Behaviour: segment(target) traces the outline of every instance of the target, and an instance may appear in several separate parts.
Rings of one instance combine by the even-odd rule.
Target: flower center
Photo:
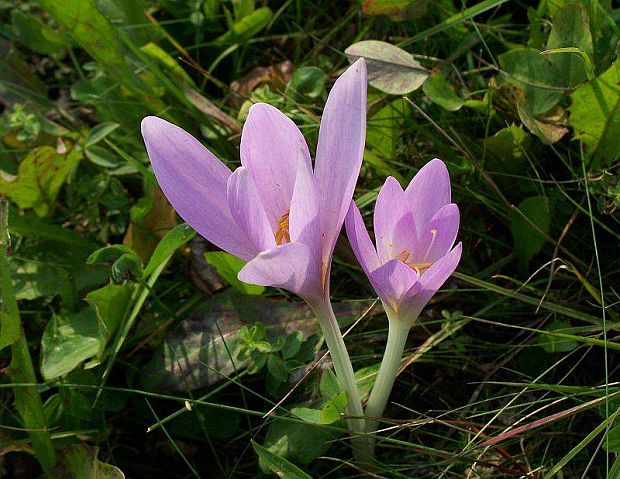
[[[284,213],[278,221],[277,225],[277,229],[275,233],[275,240],[277,245],[281,245],[285,243],[290,243],[289,224],[289,219],[290,209]]]
[[[435,240],[437,233],[437,229],[431,229],[431,240],[423,257],[421,261],[417,262],[409,262],[408,260],[411,253],[406,250],[404,250],[398,255],[395,258],[411,268],[415,271],[420,275],[425,271],[432,266],[433,262],[428,262],[427,259]]]

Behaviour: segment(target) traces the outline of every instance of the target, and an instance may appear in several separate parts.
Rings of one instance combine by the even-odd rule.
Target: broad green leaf
[[[302,331],[294,331],[293,333],[289,334],[286,338],[281,350],[282,357],[286,360],[287,359],[291,359],[295,357],[299,351],[304,341],[304,335]]]
[[[252,445],[260,460],[262,466],[274,473],[279,477],[285,479],[311,479],[311,477],[296,466],[285,459],[272,452],[268,449],[261,446],[252,440]]]
[[[366,142],[368,148],[374,153],[387,160],[393,161],[397,154],[397,150],[400,143],[400,138],[403,132],[403,126],[404,120],[410,112],[407,103],[402,99],[396,99],[388,104],[372,115],[368,120]],[[392,175],[395,174],[391,166],[385,163],[385,173]],[[384,169],[379,165],[372,165],[379,170]]]
[[[16,39],[19,43],[36,52],[46,55],[50,55],[62,52],[65,48],[65,44],[60,34],[49,26],[45,24],[33,13],[27,14],[17,9],[13,9],[11,13]]]
[[[316,98],[323,92],[326,76],[325,72],[318,67],[312,66],[302,67],[294,71],[291,79],[287,85],[285,93],[297,100],[303,99],[304,97],[311,98]]]
[[[598,77],[578,87],[572,94],[572,105],[570,109],[569,125],[574,129],[574,137],[582,141],[586,146],[586,151],[590,156],[598,158],[602,164],[615,159],[620,155],[620,113],[620,62],[616,61],[608,70]]]
[[[541,140],[545,144],[551,144],[555,143],[565,136],[568,132],[568,112],[558,104],[545,113],[535,116],[526,102],[519,99],[517,101],[517,109],[519,117],[527,129]]]
[[[144,270],[143,278],[146,278],[165,261],[167,261],[175,251],[193,238],[196,233],[186,222],[173,228],[160,240]]]
[[[287,459],[301,465],[306,465],[327,452],[332,442],[340,436],[340,433],[334,430],[327,430],[320,425],[309,423],[296,423],[288,421],[276,420],[269,425],[264,441],[263,446],[271,452]]]
[[[603,447],[606,451],[614,453],[620,453],[620,425],[617,425],[610,430],[607,434],[607,440],[603,442]],[[617,477],[615,476],[608,476],[611,477]]]
[[[544,243],[544,238],[541,233],[548,234],[550,229],[551,215],[549,203],[547,198],[543,196],[534,196],[526,199],[519,204],[518,209],[521,212],[515,211],[511,212],[511,229],[514,241],[515,249],[521,272],[525,273],[528,265],[533,256],[541,250]]]
[[[342,414],[345,412],[347,404],[347,396],[346,391],[341,391],[324,404],[321,410],[320,417],[321,424],[331,424],[337,422],[342,418]]]
[[[85,299],[93,308],[99,320],[102,331],[105,336],[106,341],[110,339],[125,317],[131,301],[131,299],[137,285],[130,283],[120,285],[110,284],[89,293]],[[103,348],[99,353],[103,353]]]
[[[123,479],[126,477],[121,470],[114,466],[102,462],[97,459],[98,448],[84,444],[69,445],[61,451],[58,464],[48,475],[49,479]]]
[[[462,107],[464,103],[463,99],[458,96],[450,86],[441,72],[437,70],[432,72],[423,85],[423,91],[432,101],[448,111],[457,111]]]
[[[589,15],[583,1],[576,1],[566,5],[562,8],[557,10],[552,16],[552,28],[547,43],[547,50],[568,47],[573,47],[578,49],[586,55],[591,58],[593,52],[592,37],[590,30]],[[578,55],[571,53],[558,53],[550,55],[549,59],[555,70],[563,78],[566,87],[574,87],[587,80],[586,64]]]
[[[284,362],[278,356],[274,354],[269,354],[267,362],[267,367],[270,374],[277,380],[282,383],[288,381],[289,372]]]
[[[271,20],[273,13],[268,7],[262,7],[255,10],[234,23],[228,31],[214,41],[213,45],[222,46],[233,44],[242,44],[253,37],[265,28]]]
[[[558,103],[564,94],[563,88],[567,85],[554,69],[548,56],[541,55],[539,51],[531,48],[521,48],[509,51],[499,56],[499,61],[507,81],[522,89],[525,95],[525,100],[533,116],[547,112]]]
[[[386,93],[397,95],[404,95],[420,88],[429,75],[428,70],[423,67],[405,50],[386,42],[374,40],[367,40],[353,44],[346,49],[345,53],[351,63],[362,57],[366,58],[369,83],[374,87]]]
[[[315,424],[320,424],[322,423],[321,419],[321,415],[322,411],[318,409],[309,408],[303,407],[296,407],[291,409],[291,413],[295,416],[307,422]]]
[[[68,373],[86,360],[97,355],[104,340],[97,316],[94,310],[89,307],[75,314],[67,316],[54,316],[45,329],[41,342],[41,373],[46,380],[52,380]]]
[[[538,345],[542,347],[547,353],[566,352],[574,350],[578,345],[576,341],[571,339],[567,339],[562,337],[540,333],[538,340]],[[556,332],[567,332],[571,326],[568,322],[557,320],[555,320],[544,328],[545,331]]]
[[[416,19],[426,15],[428,0],[366,0],[362,2],[362,10],[364,14],[372,16],[384,15],[395,21],[399,21]]]
[[[91,254],[87,259],[87,264],[102,264],[111,263],[111,276],[115,282],[121,282],[130,277],[139,278],[143,275],[142,261],[135,251],[129,247],[124,245],[111,245],[99,249]]]
[[[59,293],[67,281],[68,275],[65,270],[55,265],[28,261],[18,262],[14,261],[11,265],[15,268],[13,271],[13,284],[17,300],[32,300],[43,297],[52,297]]]
[[[237,290],[245,294],[252,295],[261,295],[265,289],[263,286],[252,285],[241,282],[237,279],[237,275],[246,263],[241,260],[225,252],[208,252],[204,254],[207,262],[214,266],[220,275],[232,286]]]
[[[7,181],[0,179],[0,192],[5,194],[21,208],[33,208],[36,214],[42,217],[47,215],[51,210],[62,185],[65,180],[76,167],[82,156],[76,149],[72,149],[66,154],[58,154],[54,148],[47,146],[42,146],[33,150],[27,155],[19,166],[17,177],[14,181]]]
[[[510,126],[502,129],[494,135],[487,138],[483,142],[489,154],[486,164],[488,170],[495,172],[499,172],[513,174],[521,173],[527,161],[526,154],[531,142],[531,136],[518,126],[514,124]]]
[[[336,376],[331,370],[325,369],[321,377],[320,384],[320,391],[323,397],[327,398],[331,398],[338,394],[341,390],[341,389]]]

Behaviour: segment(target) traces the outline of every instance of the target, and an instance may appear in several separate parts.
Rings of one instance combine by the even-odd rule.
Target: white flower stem
[[[307,301],[318,317],[320,326],[327,344],[340,386],[346,391],[348,400],[348,414],[354,417],[347,420],[349,428],[352,432],[363,433],[365,429],[364,420],[364,413],[351,361],[329,299],[316,300],[318,301]]]
[[[376,380],[366,406],[365,413],[368,418],[366,420],[366,432],[372,433],[376,431],[379,423],[378,418],[382,416],[388,401],[401,361],[406,341],[412,322],[388,315],[389,321],[388,337],[385,351]]]

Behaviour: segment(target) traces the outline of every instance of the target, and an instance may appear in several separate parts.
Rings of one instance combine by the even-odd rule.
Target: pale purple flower
[[[453,272],[459,263],[462,247],[461,242],[453,248],[459,226],[459,209],[451,200],[450,178],[445,164],[440,159],[434,159],[424,166],[414,177],[405,191],[394,177],[388,177],[377,198],[374,214],[374,228],[376,240],[376,247],[372,243],[357,206],[352,201],[346,220],[347,234],[357,259],[386,308],[389,316],[403,318],[412,322],[416,319],[425,305]]]
[[[164,193],[180,216],[204,237],[222,249],[248,262],[239,274],[239,279],[248,283],[285,288],[308,300],[315,300],[326,295],[334,246],[347,212],[359,173],[364,150],[366,119],[366,64],[360,58],[335,82],[325,106],[320,127],[314,170],[307,145],[302,134],[292,120],[275,108],[265,103],[252,105],[242,132],[240,152],[242,166],[232,172],[196,139],[180,128],[156,117],[146,117],[142,123],[142,132],[155,175]]]

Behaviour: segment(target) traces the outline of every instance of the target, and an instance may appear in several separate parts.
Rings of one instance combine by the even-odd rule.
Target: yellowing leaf
[[[71,149],[68,154],[58,154],[54,148],[47,146],[43,146],[32,150],[19,165],[17,178],[13,181],[7,181],[0,179],[0,193],[4,193],[21,208],[33,208],[39,217],[47,215],[53,206],[62,185],[67,177],[74,170],[83,155],[75,149]]]

